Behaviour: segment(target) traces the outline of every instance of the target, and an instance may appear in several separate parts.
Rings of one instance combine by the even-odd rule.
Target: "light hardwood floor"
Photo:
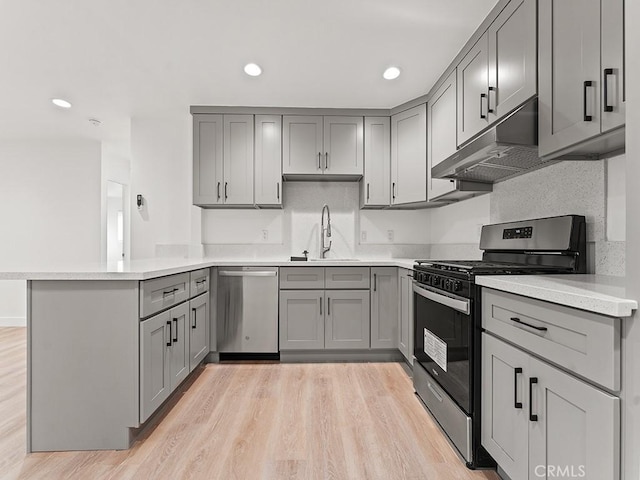
[[[25,455],[25,424],[26,334],[24,328],[0,328],[0,478],[43,479],[307,479],[423,479],[434,480],[499,479],[493,472],[467,470],[414,395],[411,382],[400,365],[395,363],[309,364],[212,364],[202,367],[164,410],[163,417],[128,451],[37,453]]]

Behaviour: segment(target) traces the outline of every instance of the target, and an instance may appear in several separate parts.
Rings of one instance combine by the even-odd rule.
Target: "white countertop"
[[[415,263],[415,259],[395,258],[379,258],[350,260],[322,259],[316,259],[308,261],[292,261],[280,258],[274,259],[218,258],[156,258],[124,262],[118,262],[113,264],[95,263],[72,264],[67,262],[58,265],[50,264],[45,268],[35,265],[0,266],[0,280],[144,280],[172,274],[216,266],[275,266],[279,267],[288,266],[298,267],[351,266],[391,266],[411,269]]]
[[[624,277],[617,277],[598,275],[577,275],[524,275],[476,276],[476,283],[482,286],[571,307],[615,317],[626,317],[631,316],[633,310],[638,308],[638,301],[625,298],[626,293],[624,282]]]

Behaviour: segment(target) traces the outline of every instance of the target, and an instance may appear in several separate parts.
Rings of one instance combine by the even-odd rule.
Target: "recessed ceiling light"
[[[67,109],[72,107],[71,103],[63,99],[55,98],[51,100],[53,104],[59,107]]]
[[[247,75],[252,76],[259,76],[262,72],[262,70],[260,66],[254,63],[250,63],[246,65],[245,64],[244,70]]]
[[[385,79],[389,80],[396,79],[400,74],[400,69],[396,67],[389,67],[384,71],[383,76]]]

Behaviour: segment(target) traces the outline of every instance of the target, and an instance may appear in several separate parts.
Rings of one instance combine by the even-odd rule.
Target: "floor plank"
[[[399,363],[302,364],[254,363],[205,365],[189,380],[183,392],[173,397],[161,420],[127,451],[37,453],[26,455],[26,329],[2,327],[0,331],[0,455],[0,477],[10,479],[94,479],[98,480],[157,479],[313,479],[498,480],[494,472],[468,471],[414,395],[411,381]]]

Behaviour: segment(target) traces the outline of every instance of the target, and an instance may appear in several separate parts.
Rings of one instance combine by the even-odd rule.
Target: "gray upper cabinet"
[[[193,134],[194,138],[193,153],[193,205],[217,205],[222,203],[219,187],[223,181],[222,174],[223,142],[223,115],[193,115]]]
[[[490,124],[509,113],[523,103],[537,94],[537,61],[536,0],[512,0],[488,28],[488,55],[489,77],[488,102],[488,119]]]
[[[350,177],[363,175],[363,117],[335,116],[283,116],[283,175],[293,177],[302,175],[313,176],[332,175]]]
[[[254,174],[253,161],[254,121],[252,115],[224,115],[224,133],[223,146],[224,154],[223,171],[224,185],[223,189],[224,195],[224,203],[228,205],[253,205],[253,182]]]
[[[361,186],[361,206],[389,206],[391,199],[390,191],[391,185],[390,136],[390,117],[364,117],[364,176]]]
[[[364,158],[363,149],[363,117],[333,116],[324,116],[324,149],[325,153],[324,164],[324,173],[332,175],[362,175],[364,170],[363,163]]]
[[[549,0],[539,4],[539,149],[541,157],[570,152],[577,145],[588,140],[592,141],[603,132],[624,125],[623,48],[623,19],[622,0]]]
[[[426,156],[427,140],[427,124],[426,103],[391,116],[391,137],[392,197],[391,204],[395,205],[418,202],[425,202],[427,198],[427,160]]]
[[[325,349],[368,349],[370,345],[370,290],[326,290],[325,295],[326,302],[325,339]]]
[[[282,193],[281,189],[282,175],[282,117],[278,115],[255,115],[255,204],[269,206],[282,206]]]
[[[457,134],[456,117],[457,113],[456,90],[456,73],[455,69],[433,95],[427,105],[428,118],[427,123],[428,130],[427,139],[427,164],[427,176],[428,180],[427,187],[428,200],[434,200],[456,189],[455,181],[431,178],[431,168],[455,153],[457,149]]]
[[[601,70],[603,90],[602,131],[605,132],[625,124],[625,114],[626,96],[624,66],[624,0],[601,0],[601,24],[602,28],[601,37]],[[607,89],[603,88],[606,83]]]
[[[321,174],[323,169],[323,116],[283,116],[283,175]]]
[[[233,206],[253,205],[254,163],[253,159],[254,123],[252,115],[221,115],[199,114],[193,116],[194,145],[193,160],[193,204],[200,206],[211,207],[228,205]]]
[[[371,267],[371,349],[379,348],[392,349],[398,347],[398,269],[395,267]]]
[[[464,57],[457,67],[457,100],[458,104],[457,127],[457,145],[462,145],[489,125],[489,118],[488,89],[489,85],[488,70],[488,35],[486,32]]]

